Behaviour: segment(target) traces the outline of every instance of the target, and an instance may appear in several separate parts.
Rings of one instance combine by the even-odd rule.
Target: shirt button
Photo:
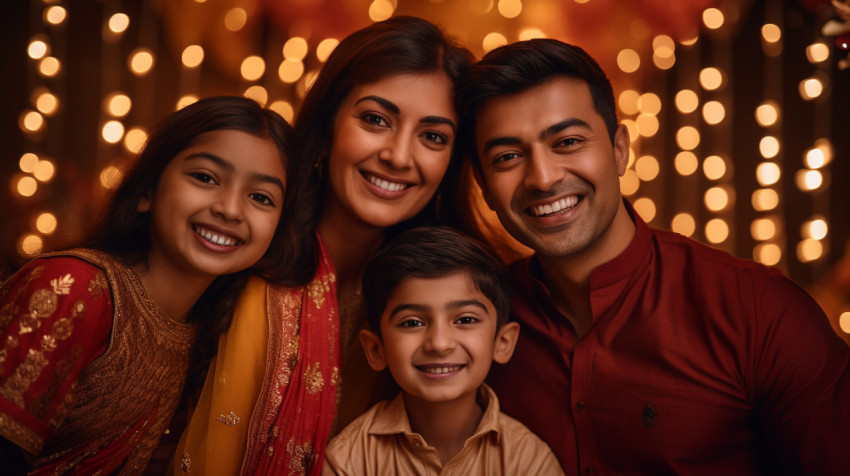
[[[596,470],[594,466],[592,465],[587,465],[585,469],[585,473],[590,474],[595,472]]]
[[[579,400],[576,404],[576,409],[579,411],[581,411],[585,409],[586,408],[586,404],[584,400]]]
[[[413,440],[413,446],[416,448],[421,448],[422,446],[422,442],[420,438],[416,437]]]

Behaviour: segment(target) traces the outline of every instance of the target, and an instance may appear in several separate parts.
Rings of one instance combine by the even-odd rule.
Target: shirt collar
[[[414,436],[407,414],[402,393],[399,393],[376,417],[367,432],[372,435],[385,435],[402,434],[408,436]],[[479,438],[493,431],[498,442],[499,437],[498,422],[500,411],[497,396],[487,384],[482,384],[477,391],[477,402],[485,409],[476,431],[467,441]]]

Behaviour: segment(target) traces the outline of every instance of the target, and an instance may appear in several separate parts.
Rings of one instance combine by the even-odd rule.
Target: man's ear
[[[619,176],[623,176],[628,165],[630,150],[630,139],[628,129],[624,124],[620,124],[618,127],[614,137],[614,144],[613,142],[615,159]]]
[[[495,341],[493,360],[501,364],[507,363],[512,356],[516,345],[520,330],[519,324],[515,322],[509,322],[501,327],[497,333]]]
[[[140,213],[144,213],[150,211],[152,205],[151,192],[148,190],[138,202],[136,210]]]
[[[471,165],[470,166],[472,170],[475,181],[481,190],[482,195],[487,205],[490,209],[495,211],[489,197],[489,195],[486,184],[479,168]],[[477,158],[473,158],[470,160],[480,160]]]
[[[364,329],[359,332],[359,338],[370,367],[377,372],[384,370],[387,366],[382,342],[381,338],[371,330]]]

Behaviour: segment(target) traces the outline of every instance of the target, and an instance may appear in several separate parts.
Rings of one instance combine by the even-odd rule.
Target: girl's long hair
[[[257,264],[243,271],[216,278],[190,310],[188,321],[200,323],[200,332],[194,353],[188,390],[195,393],[201,388],[208,363],[216,351],[219,336],[229,327],[238,297],[251,275],[260,275],[272,281],[287,285],[303,285],[311,279],[315,271],[314,239],[308,223],[313,213],[309,202],[304,202],[302,190],[309,167],[301,158],[297,137],[290,126],[275,112],[263,108],[251,99],[233,96],[219,96],[202,99],[168,116],[151,135],[145,147],[113,195],[104,215],[80,245],[105,252],[129,266],[144,262],[151,248],[150,213],[141,213],[136,210],[141,198],[154,196],[161,174],[174,157],[193,144],[205,133],[222,130],[236,130],[273,141],[279,150],[286,173],[285,193],[281,216],[269,248]]]

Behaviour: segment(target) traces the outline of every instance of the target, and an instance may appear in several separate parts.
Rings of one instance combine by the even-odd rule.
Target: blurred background
[[[597,59],[613,81],[620,119],[631,129],[632,157],[621,187],[644,219],[655,227],[669,229],[742,257],[778,267],[809,291],[825,309],[837,333],[850,343],[850,59],[850,24],[828,0],[118,0],[33,0],[2,2],[0,110],[0,279],[32,257],[71,242],[93,221],[106,197],[160,118],[202,96],[240,93],[267,105],[291,121],[319,69],[340,38],[359,28],[394,15],[415,15],[433,21],[479,56],[504,43],[538,37],[555,38],[580,45]]]

